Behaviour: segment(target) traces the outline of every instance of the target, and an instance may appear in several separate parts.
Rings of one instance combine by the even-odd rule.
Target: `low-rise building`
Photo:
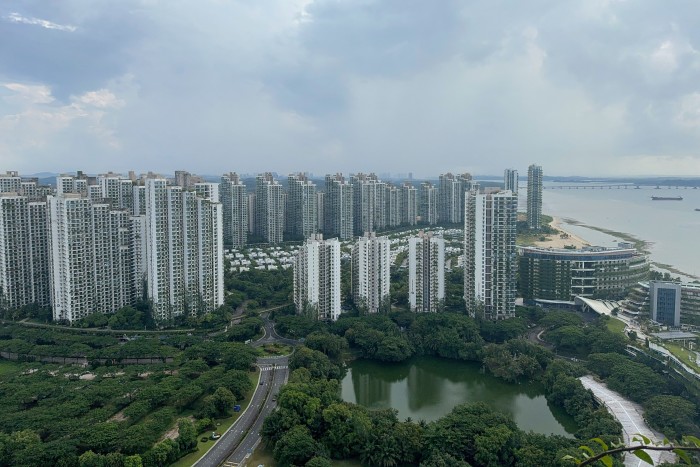
[[[519,247],[519,279],[520,291],[525,301],[533,301],[537,299],[570,301],[576,296],[610,299],[621,299],[639,282],[648,278],[649,268],[646,256],[640,253],[634,248],[626,246],[619,247],[587,247],[579,250],[532,247]]]

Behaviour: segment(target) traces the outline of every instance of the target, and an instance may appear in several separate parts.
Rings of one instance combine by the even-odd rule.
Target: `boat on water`
[[[663,200],[664,201],[679,201],[683,200],[683,196],[652,196],[651,199],[655,201]]]

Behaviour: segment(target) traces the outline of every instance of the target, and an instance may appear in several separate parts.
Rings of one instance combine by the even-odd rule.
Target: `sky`
[[[657,175],[700,176],[700,7],[696,0],[564,0],[437,0],[119,0],[4,0],[0,2],[0,170],[19,170],[21,174],[83,170],[89,173],[132,170],[171,173],[178,168],[201,174],[309,171],[315,174],[342,172],[411,173],[426,177],[449,171],[498,175],[511,166],[524,174],[531,163],[542,165],[546,175]]]

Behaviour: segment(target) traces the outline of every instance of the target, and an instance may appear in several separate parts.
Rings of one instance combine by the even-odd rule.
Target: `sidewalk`
[[[646,423],[643,417],[643,410],[641,406],[631,401],[627,400],[619,394],[607,388],[605,384],[594,380],[590,375],[579,378],[584,387],[592,391],[599,402],[605,405],[607,409],[622,425],[624,443],[629,446],[637,444],[632,442],[632,438],[638,434],[642,434],[654,442],[660,442],[664,440],[664,435],[652,430]],[[656,466],[664,462],[675,463],[675,455],[669,452],[657,451],[647,451]],[[624,463],[628,467],[642,467],[648,464],[630,453],[625,456]]]

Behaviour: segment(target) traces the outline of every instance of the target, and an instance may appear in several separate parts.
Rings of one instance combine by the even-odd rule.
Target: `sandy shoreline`
[[[638,250],[649,257],[649,264],[654,269],[663,272],[667,272],[680,278],[684,282],[691,282],[700,278],[694,275],[686,273],[677,269],[671,265],[659,263],[651,260],[651,255],[649,249],[651,243],[640,239],[630,234],[609,231],[601,228],[588,226],[584,226],[601,232],[613,237],[617,236],[622,238],[619,240],[634,243]],[[566,230],[567,222],[563,221],[562,218],[553,216],[553,221],[549,224],[552,228],[564,234],[568,235],[568,238],[562,238],[561,235],[550,235],[546,241],[540,241],[534,242],[534,246],[545,248],[563,248],[566,246],[575,246],[577,250],[592,244],[579,236]]]
[[[549,248],[562,249],[566,247],[575,247],[577,250],[590,245],[586,240],[575,234],[566,230],[563,226],[562,218],[557,217],[553,217],[553,221],[549,225],[554,229],[561,233],[557,235],[557,234],[548,235],[546,240],[533,242],[535,246],[543,248]]]

